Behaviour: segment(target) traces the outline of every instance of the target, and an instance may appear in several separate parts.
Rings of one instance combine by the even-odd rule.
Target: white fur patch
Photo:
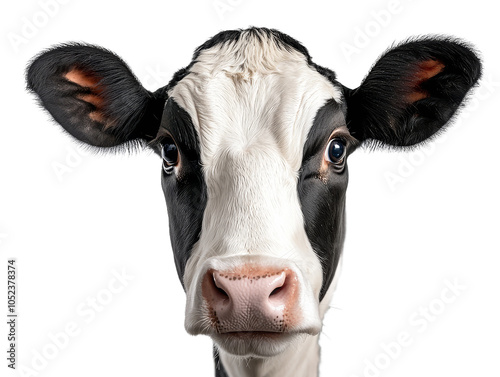
[[[200,141],[201,162],[208,193],[208,199],[199,240],[195,245],[185,270],[184,281],[188,297],[186,312],[186,328],[195,327],[200,319],[200,308],[193,307],[200,292],[199,285],[204,263],[209,259],[250,255],[282,258],[297,266],[307,283],[302,291],[310,305],[319,305],[318,298],[322,282],[321,265],[308,240],[297,191],[297,179],[302,160],[303,147],[317,111],[331,98],[340,103],[341,93],[332,83],[307,64],[306,58],[296,50],[279,47],[276,42],[263,34],[260,39],[245,31],[238,42],[227,42],[202,51],[189,73],[168,93],[191,117]],[[319,318],[318,308],[303,308],[305,313],[312,313]]]

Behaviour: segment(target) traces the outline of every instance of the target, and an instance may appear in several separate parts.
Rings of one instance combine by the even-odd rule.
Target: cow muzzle
[[[186,330],[191,334],[205,334],[211,336],[219,346],[232,354],[250,356],[271,356],[290,344],[292,338],[305,334],[315,335],[319,333],[321,324],[318,308],[319,304],[317,296],[299,268],[292,262],[275,258],[256,256],[238,256],[240,257],[210,258],[203,266],[192,289],[188,291],[188,299],[186,309]]]

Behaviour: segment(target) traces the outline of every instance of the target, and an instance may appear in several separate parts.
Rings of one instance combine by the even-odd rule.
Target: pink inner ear
[[[78,96],[78,98],[95,106],[97,110],[90,112],[89,117],[93,120],[104,124],[108,123],[103,111],[104,102],[103,93],[103,88],[99,84],[102,78],[77,68],[72,68],[63,76],[68,80],[80,86],[91,90],[91,94],[82,94]]]
[[[421,84],[441,72],[445,67],[445,65],[439,61],[435,60],[428,60],[422,62],[418,65],[413,77],[412,77],[410,82],[412,87],[410,91],[407,96],[408,103],[413,103],[419,100],[430,97],[428,93],[420,87]]]

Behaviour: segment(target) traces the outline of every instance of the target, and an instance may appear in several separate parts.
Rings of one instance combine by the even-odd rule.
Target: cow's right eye
[[[334,138],[329,142],[327,147],[325,151],[325,156],[326,160],[335,165],[340,165],[344,163],[346,152],[346,148],[345,143],[342,139]]]
[[[177,146],[172,138],[168,137],[165,141],[162,147],[161,154],[163,161],[163,168],[166,174],[170,174],[178,163],[179,158],[179,154]]]

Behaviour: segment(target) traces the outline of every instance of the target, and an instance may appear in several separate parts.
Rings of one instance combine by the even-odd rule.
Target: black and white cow
[[[216,344],[217,376],[316,376],[319,362],[318,335],[335,286],[335,278],[345,235],[345,196],[348,179],[347,158],[361,143],[405,148],[423,142],[442,130],[481,75],[480,61],[467,44],[451,38],[427,37],[411,40],[390,49],[379,59],[358,88],[350,89],[336,81],[335,73],[312,62],[307,50],[299,42],[275,30],[251,28],[219,33],[196,50],[191,64],[176,73],[170,83],[154,92],[144,89],[123,61],[108,50],[84,44],[65,44],[44,52],[34,59],[27,71],[28,88],[37,94],[41,103],[64,129],[80,141],[101,148],[148,146],[162,157],[162,185],[168,208],[170,235],[178,274],[187,295],[185,327],[189,334],[208,334]]]

